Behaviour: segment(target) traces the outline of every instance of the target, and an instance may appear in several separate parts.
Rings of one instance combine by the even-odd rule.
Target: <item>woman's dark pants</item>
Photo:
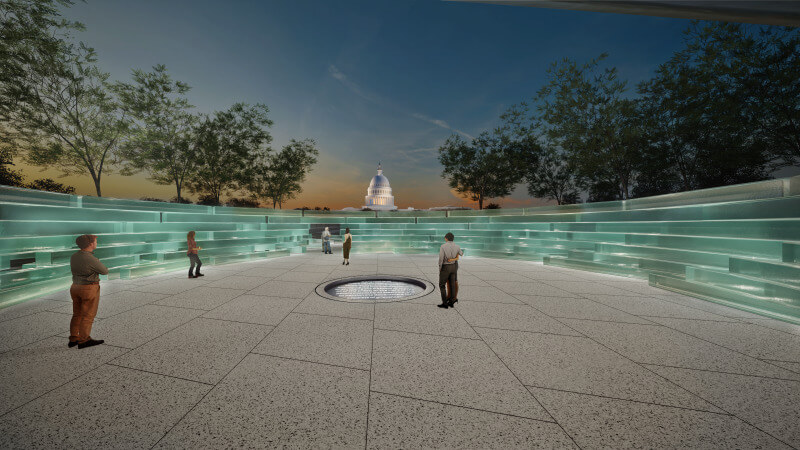
[[[196,254],[189,254],[188,256],[190,260],[191,265],[189,271],[189,276],[197,276],[197,275],[200,271],[200,267],[202,266],[202,262],[200,260],[198,255]],[[196,270],[193,275],[193,268],[194,270],[196,265]]]

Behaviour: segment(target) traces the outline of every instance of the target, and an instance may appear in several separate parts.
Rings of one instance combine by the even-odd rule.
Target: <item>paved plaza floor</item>
[[[437,282],[436,255],[353,254],[351,266],[341,266],[340,254],[313,253],[276,259],[204,268],[205,278],[187,279],[185,271],[139,279],[102,282],[100,307],[92,335],[107,344],[86,349],[66,348],[71,305],[67,291],[0,310],[0,448],[360,448],[800,448],[800,327],[650,287],[643,281],[508,260],[463,258],[459,272],[460,300],[454,309],[438,309],[439,291],[407,302],[374,305],[339,302],[319,297],[313,290],[324,281],[352,275],[379,274],[405,275]]]

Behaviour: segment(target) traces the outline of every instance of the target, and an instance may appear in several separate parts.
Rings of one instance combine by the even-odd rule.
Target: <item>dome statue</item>
[[[377,170],[377,174],[372,178],[365,197],[365,204],[362,208],[368,208],[374,210],[398,210],[394,203],[394,199],[388,179],[383,175],[381,165],[379,162]]]

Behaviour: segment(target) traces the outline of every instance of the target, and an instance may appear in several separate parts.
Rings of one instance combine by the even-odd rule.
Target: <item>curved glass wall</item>
[[[647,279],[651,285],[800,324],[800,177],[783,179],[624,201],[517,209],[445,211],[416,211],[328,212],[216,207],[76,196],[2,187],[0,192],[0,307],[69,286],[69,255],[75,251],[74,237],[86,233],[100,236],[97,253],[112,270],[110,277],[134,277],[185,266],[186,231],[196,230],[210,264],[287,255],[320,244],[309,237],[311,224],[335,224],[349,226],[354,237],[353,252],[436,253],[446,232],[452,232],[468,256],[532,260],[559,266]]]

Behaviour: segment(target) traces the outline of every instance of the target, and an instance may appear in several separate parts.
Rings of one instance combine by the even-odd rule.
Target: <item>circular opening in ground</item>
[[[364,303],[391,302],[408,300],[426,295],[434,290],[433,285],[426,281],[410,277],[394,276],[370,275],[344,278],[320,284],[315,291],[323,297],[333,300],[348,302]]]

